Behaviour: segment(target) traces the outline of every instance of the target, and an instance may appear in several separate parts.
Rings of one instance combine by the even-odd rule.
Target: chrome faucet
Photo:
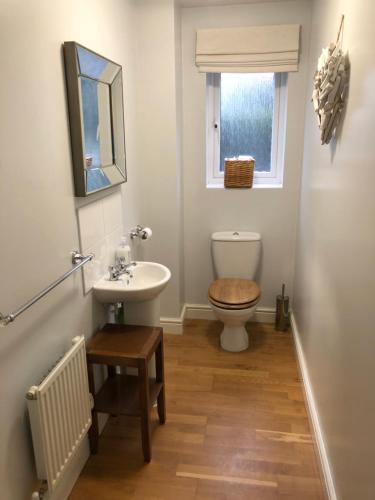
[[[128,264],[125,263],[125,258],[121,258],[117,260],[116,265],[113,265],[109,266],[109,280],[112,281],[118,281],[120,278],[120,276],[126,274],[131,278],[133,277],[133,272],[132,274],[133,269],[137,264],[136,262],[132,262]]]

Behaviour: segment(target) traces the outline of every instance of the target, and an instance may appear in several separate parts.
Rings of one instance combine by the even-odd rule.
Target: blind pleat
[[[278,26],[257,26],[240,28],[203,29],[197,31],[196,54],[196,64],[200,72],[283,72],[298,71],[299,45],[299,39],[300,25],[280,25]]]

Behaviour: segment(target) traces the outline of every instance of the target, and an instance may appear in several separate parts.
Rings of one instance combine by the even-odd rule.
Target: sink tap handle
[[[119,277],[120,273],[116,266],[110,265],[108,269],[109,271],[109,280],[111,281],[115,281],[119,279]]]
[[[122,257],[117,257],[116,260],[117,267],[121,270],[123,270],[126,266],[125,257],[121,256]]]

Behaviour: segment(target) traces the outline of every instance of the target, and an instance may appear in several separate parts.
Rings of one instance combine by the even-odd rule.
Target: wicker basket
[[[250,159],[243,160],[235,159],[225,159],[224,178],[224,188],[251,188],[253,184],[253,177],[255,164],[255,160],[250,157]]]

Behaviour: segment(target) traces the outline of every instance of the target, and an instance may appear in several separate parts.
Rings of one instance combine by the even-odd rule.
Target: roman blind
[[[232,73],[239,72],[287,72],[298,71],[299,45],[299,39],[300,25],[270,25],[268,26],[258,26],[212,29],[201,29],[197,31],[196,46],[196,64],[200,72],[213,73],[228,72]]]

